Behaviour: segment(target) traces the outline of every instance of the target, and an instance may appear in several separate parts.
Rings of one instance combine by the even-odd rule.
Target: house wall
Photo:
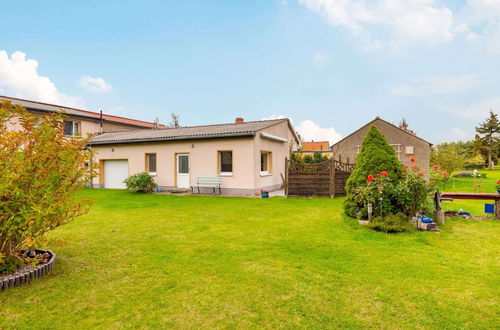
[[[182,142],[178,141],[155,143],[94,146],[93,149],[96,153],[96,161],[116,159],[127,159],[129,166],[129,175],[146,171],[145,153],[156,153],[157,161],[157,173],[155,180],[158,185],[166,190],[176,187],[176,153],[189,153],[190,185],[194,185],[196,177],[205,176],[214,177],[218,175],[218,151],[233,150],[233,176],[223,176],[222,187],[226,193],[246,194],[251,193],[256,189],[253,175],[254,151],[252,137],[246,138],[229,138],[205,140],[195,140]],[[95,178],[93,183],[99,187],[99,178]]]
[[[344,162],[354,163],[357,155],[357,147],[361,145],[362,141],[372,125],[376,127],[387,140],[389,144],[401,144],[400,159],[403,165],[411,166],[415,164],[409,161],[413,158],[417,159],[416,163],[424,172],[427,178],[429,177],[430,155],[431,146],[426,142],[387,123],[381,120],[376,120],[370,125],[368,125],[339,142],[332,147],[333,153],[336,160],[340,159]],[[407,146],[413,146],[413,154],[406,154],[405,150]]]
[[[262,130],[258,131],[255,138],[254,151],[255,155],[254,164],[254,179],[256,186],[260,189],[268,190],[270,191],[278,189],[282,186],[283,182],[282,175],[284,179],[286,175],[286,168],[285,159],[290,156],[290,146],[292,146],[292,150],[297,150],[297,144],[292,133],[289,128],[288,123],[285,121]],[[272,170],[270,174],[266,175],[261,175],[260,166],[261,168],[261,158],[260,160],[261,151],[270,151],[272,154]],[[261,131],[278,137],[285,138],[287,142],[274,141],[260,136]]]
[[[272,191],[280,188],[282,183],[281,174],[285,175],[285,157],[289,157],[290,142],[279,142],[260,137],[260,132],[264,132],[293,141],[293,136],[285,122],[257,132],[255,137],[235,138],[223,138],[204,140],[178,141],[137,144],[97,145],[92,148],[96,154],[95,160],[98,164],[101,160],[128,159],[129,175],[146,171],[145,153],[156,153],[157,161],[157,172],[155,180],[158,185],[165,189],[176,188],[176,153],[190,153],[190,185],[194,185],[197,177],[204,176],[214,177],[218,175],[218,151],[232,150],[233,154],[233,176],[223,176],[222,183],[223,194],[251,195],[262,189]],[[260,150],[272,152],[272,171],[270,175],[260,176]],[[102,187],[103,181],[96,177],[93,181],[94,187]],[[202,191],[211,192],[211,188],[202,189]],[[297,148],[296,143],[293,142],[293,149]]]
[[[144,127],[140,127],[140,128],[127,125],[124,125],[115,123],[103,122],[103,131],[104,133],[109,132],[126,131],[138,129],[144,129]],[[96,131],[99,132],[99,130]]]

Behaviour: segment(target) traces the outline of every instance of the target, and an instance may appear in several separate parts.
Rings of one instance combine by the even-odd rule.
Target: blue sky
[[[420,136],[434,143],[472,138],[475,126],[486,117],[489,110],[500,111],[500,0],[439,1],[435,0],[320,0],[192,1],[6,1],[2,3],[3,13],[0,23],[0,90],[2,94],[85,108],[152,121],[156,117],[167,123],[170,112],[180,114],[182,125],[192,125],[231,122],[238,116],[251,120],[282,116],[290,117],[305,139],[339,139],[378,116],[396,124],[404,117]]]

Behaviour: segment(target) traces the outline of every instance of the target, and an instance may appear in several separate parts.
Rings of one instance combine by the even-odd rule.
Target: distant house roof
[[[328,151],[330,146],[328,141],[319,141],[317,142],[301,142],[302,147],[302,151]]]
[[[272,126],[282,122],[287,122],[291,130],[295,134],[288,119],[271,120],[253,121],[239,123],[220,124],[214,125],[196,126],[150,130],[138,130],[106,133],[95,136],[90,140],[90,145],[118,144],[127,143],[133,143],[154,142],[169,141],[203,139],[233,137],[244,137],[255,136],[258,131]]]
[[[35,101],[0,95],[0,99],[8,100],[15,104],[21,105],[28,109],[45,112],[65,111],[69,115],[98,120],[100,119],[100,113],[75,108]],[[155,124],[151,122],[142,121],[124,117],[109,115],[102,113],[103,121],[105,121],[146,128],[153,128]],[[159,124],[159,128],[164,128],[167,126]]]
[[[345,140],[357,132],[368,126],[373,124],[374,122],[379,121],[383,122],[395,128],[396,129],[401,131],[408,135],[425,142],[432,146],[432,143],[429,142],[421,138],[416,135],[409,132],[389,122],[384,120],[379,117],[376,117],[375,119],[364,125],[336,143],[332,146],[332,147]]]

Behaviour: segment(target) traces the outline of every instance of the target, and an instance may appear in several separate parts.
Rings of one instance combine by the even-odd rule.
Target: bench
[[[194,188],[198,188],[198,193],[200,193],[200,187],[203,188],[212,188],[215,195],[218,188],[219,194],[221,194],[221,191],[222,177],[197,177],[196,180],[196,184],[191,186],[191,191],[194,192]]]

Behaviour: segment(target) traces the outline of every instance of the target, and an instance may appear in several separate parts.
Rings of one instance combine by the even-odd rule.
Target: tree
[[[0,256],[8,256],[21,249],[32,249],[36,243],[43,239],[45,233],[66,223],[87,212],[91,202],[74,194],[93,176],[94,168],[91,164],[91,151],[86,148],[89,137],[84,138],[80,136],[68,137],[64,135],[63,113],[48,114],[40,124],[37,118],[18,105],[14,105],[7,101],[1,101],[0,107]],[[6,127],[16,117],[20,125],[20,130],[11,130]]]
[[[473,156],[481,155],[482,154],[486,151],[483,145],[483,143],[480,136],[477,134],[476,133],[474,140],[471,141],[472,147],[472,152]]]
[[[439,165],[440,168],[446,172],[451,175],[453,172],[462,168],[464,164],[464,157],[460,155],[457,151],[456,144],[452,143],[443,143],[433,147],[431,151],[431,164],[435,165]]]
[[[481,139],[487,151],[488,164],[488,168],[493,169],[492,157],[495,150],[496,154],[498,151],[498,146],[500,138],[500,123],[497,115],[490,109],[490,115],[488,119],[487,119],[476,128],[476,132],[481,135]]]
[[[179,115],[172,113],[170,115],[170,119],[169,126],[172,128],[179,128],[180,126],[180,115]]]
[[[360,152],[356,158],[356,167],[349,178],[346,183],[346,197],[344,207],[346,214],[354,217],[366,207],[357,200],[355,190],[366,183],[367,175],[374,175],[382,171],[387,171],[388,179],[394,183],[400,180],[404,170],[402,165],[398,159],[394,150],[388,143],[385,138],[378,130],[375,126],[372,126],[366,135],[361,145]]]

